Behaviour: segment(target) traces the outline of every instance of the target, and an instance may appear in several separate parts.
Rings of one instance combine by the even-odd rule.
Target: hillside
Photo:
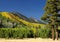
[[[10,20],[11,21],[16,22],[20,24],[20,23],[26,26],[33,27],[43,27],[41,26],[45,24],[36,23],[36,20],[35,22],[32,20],[31,20],[25,16],[17,12],[0,12],[0,16],[1,14],[2,16],[3,17]],[[33,22],[32,23],[32,21],[33,21]]]

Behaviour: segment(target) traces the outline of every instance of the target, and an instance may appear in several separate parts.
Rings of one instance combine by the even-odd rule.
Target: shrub
[[[41,28],[39,32],[38,32],[40,37],[44,38],[48,38],[51,37],[51,30],[47,28]]]
[[[0,38],[25,38],[29,37],[30,33],[29,32],[30,29],[24,28],[0,28]]]
[[[51,30],[46,28],[38,28],[40,29],[34,28],[0,28],[0,38],[32,38],[39,37],[46,38],[51,37]]]
[[[8,28],[6,29],[7,28],[3,29],[5,28],[0,28],[0,38],[9,38],[9,29]]]

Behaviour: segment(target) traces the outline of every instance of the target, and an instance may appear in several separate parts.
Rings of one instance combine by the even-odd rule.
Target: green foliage
[[[0,28],[0,38],[13,38],[17,39],[28,38],[34,38],[38,37],[45,38],[51,38],[51,29],[49,28],[40,28],[36,30],[36,28]],[[59,31],[59,38],[60,36],[60,29]]]
[[[52,25],[58,25],[60,21],[59,21],[58,17],[60,16],[59,13],[60,15],[59,11],[60,13],[60,6],[59,8],[60,4],[59,6],[60,2],[59,0],[46,0],[46,4],[44,9],[45,11],[44,15],[41,17],[41,21],[42,20]]]
[[[50,29],[48,29],[42,28],[44,29],[40,28],[36,30],[35,28],[0,28],[0,38],[34,38],[39,37],[46,38],[51,37],[51,33]]]
[[[39,32],[40,36],[40,37],[44,38],[48,38],[51,37],[51,29],[43,28],[41,28]]]

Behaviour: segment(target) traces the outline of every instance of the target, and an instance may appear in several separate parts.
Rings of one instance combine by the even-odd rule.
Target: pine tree
[[[60,14],[60,0],[46,0],[46,4],[45,9],[44,7],[45,12],[41,19],[42,20],[48,23],[52,28],[52,35],[53,41],[55,39],[54,36],[54,28],[56,32],[56,38],[58,41],[58,28],[59,24],[60,20],[59,22]]]

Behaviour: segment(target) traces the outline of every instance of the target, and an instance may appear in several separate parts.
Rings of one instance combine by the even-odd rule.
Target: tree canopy
[[[48,23],[51,28],[52,26],[52,39],[54,40],[55,39],[54,34],[55,30],[56,32],[56,38],[58,41],[58,27],[60,23],[60,0],[46,0],[46,4],[45,9],[44,7],[45,12],[41,19]]]
[[[58,24],[58,22],[60,22],[59,20],[60,16],[60,0],[47,0],[46,2],[46,6],[44,8],[45,12],[41,19],[44,20],[44,21],[54,25],[54,24]]]

